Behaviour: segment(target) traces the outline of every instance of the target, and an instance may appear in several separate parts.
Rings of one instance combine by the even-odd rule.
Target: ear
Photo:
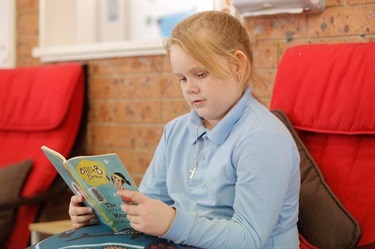
[[[243,76],[244,70],[246,70],[247,62],[248,64],[248,59],[244,52],[240,51],[242,50],[237,50],[234,54],[237,59],[237,63],[235,65],[235,73],[238,77],[242,78]]]

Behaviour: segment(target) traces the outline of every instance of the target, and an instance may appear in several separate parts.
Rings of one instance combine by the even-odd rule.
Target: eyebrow
[[[203,68],[198,66],[191,68],[188,70],[186,71],[189,73],[194,73],[198,71],[202,71],[200,70],[207,71]],[[177,72],[173,72],[175,75],[180,76],[184,76],[184,74]]]

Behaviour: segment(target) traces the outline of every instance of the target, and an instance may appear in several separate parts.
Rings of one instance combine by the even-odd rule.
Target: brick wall
[[[168,59],[164,56],[148,56],[144,57],[114,58],[84,61],[89,67],[88,85],[89,105],[89,118],[82,150],[87,154],[117,152],[130,170],[138,184],[151,159],[155,148],[162,133],[163,124],[169,120],[188,111],[179,91],[178,83],[172,80]],[[262,97],[268,105],[279,60],[287,48],[298,44],[317,43],[366,42],[375,42],[375,0],[326,0],[326,11],[316,14],[283,15],[249,18],[245,20],[247,26],[252,33],[256,43],[254,48],[257,71],[269,82],[269,88],[267,92],[262,93]],[[19,0],[16,7],[17,25],[17,66],[32,66],[41,64],[38,59],[32,58],[31,53],[32,48],[38,46],[38,0]]]

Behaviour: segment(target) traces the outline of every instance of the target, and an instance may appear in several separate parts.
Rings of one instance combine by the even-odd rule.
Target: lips
[[[194,106],[199,106],[203,104],[205,100],[203,99],[196,99],[198,100],[193,100],[192,103]]]

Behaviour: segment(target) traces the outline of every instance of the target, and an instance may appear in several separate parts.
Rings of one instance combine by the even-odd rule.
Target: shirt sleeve
[[[173,205],[173,201],[168,194],[168,191],[166,183],[166,164],[167,166],[165,148],[166,143],[165,136],[165,130],[163,135],[155,151],[154,156],[141,182],[139,189],[142,193],[151,198],[159,200],[169,205]]]
[[[233,207],[234,213],[230,219],[210,219],[200,216],[193,210],[187,212],[177,209],[176,216],[168,232],[161,237],[183,244],[205,248],[263,248],[267,242],[277,231],[277,227],[285,229],[295,227],[296,219],[284,219],[284,217],[297,217],[299,188],[299,157],[294,144],[286,134],[275,133],[269,130],[263,130],[255,133],[242,141],[233,151],[232,164],[227,166],[236,168],[236,182],[234,203]],[[290,209],[285,208],[290,205]],[[285,210],[282,210],[283,205]]]

